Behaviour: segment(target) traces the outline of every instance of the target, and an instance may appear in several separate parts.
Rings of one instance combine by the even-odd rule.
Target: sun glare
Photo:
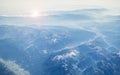
[[[39,17],[40,16],[40,12],[38,11],[31,11],[30,13],[30,17]]]

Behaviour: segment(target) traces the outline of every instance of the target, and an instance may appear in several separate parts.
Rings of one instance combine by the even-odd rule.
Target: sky
[[[47,12],[50,13],[48,12],[59,11],[69,11],[74,10],[85,9],[98,8],[102,8],[107,9],[113,11],[110,13],[119,14],[120,12],[120,0],[0,0],[0,16],[22,16],[20,15],[24,16],[29,15],[37,16],[38,14],[40,15],[44,15],[46,11]]]

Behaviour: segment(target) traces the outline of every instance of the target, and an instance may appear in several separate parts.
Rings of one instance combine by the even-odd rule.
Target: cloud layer
[[[29,71],[25,70],[19,65],[12,61],[6,61],[0,58],[0,64],[1,64],[5,65],[2,67],[6,67],[4,68],[7,69],[9,71],[10,71],[16,75],[30,75]],[[7,72],[8,71],[6,71],[6,72]]]
[[[120,5],[119,6],[120,2],[119,0],[68,0],[70,1],[66,0],[49,0],[51,1],[46,0],[42,1],[44,0],[20,0],[22,1],[16,0],[10,0],[12,1],[6,0],[1,0],[0,3],[0,15],[4,15],[13,16],[18,15],[16,16],[23,15],[28,15],[31,10],[34,11],[32,10],[37,10],[41,13],[43,14],[43,12],[59,11],[63,10],[61,11],[76,10],[81,9],[96,8],[102,8],[109,9],[114,11],[118,10],[116,11],[119,11]]]

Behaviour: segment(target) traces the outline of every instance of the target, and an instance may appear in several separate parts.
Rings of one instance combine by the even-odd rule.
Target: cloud
[[[68,0],[70,1],[66,0],[43,0],[45,1],[41,0],[29,0],[31,1],[25,0],[27,1],[21,0],[22,1],[17,0],[13,0],[11,1],[7,0],[4,0],[0,1],[0,15],[21,15],[30,13],[27,11],[30,11],[36,9],[40,10],[40,12],[44,12],[48,11],[46,12],[55,11],[62,11],[60,10],[64,11],[75,10],[81,9],[96,8],[102,8],[118,10],[118,9],[120,6],[119,4],[120,2],[119,0]]]
[[[69,58],[73,58],[74,56],[78,56],[76,55],[80,53],[76,50],[71,50],[71,51],[65,54],[55,56],[52,60],[63,60]]]
[[[7,67],[5,68],[11,71],[16,75],[30,75],[29,71],[28,71],[24,69],[19,65],[12,61],[8,61],[4,60],[1,58],[0,59],[0,63],[1,63],[5,66],[3,67]]]
[[[63,26],[75,27],[77,28],[81,26],[92,25],[105,25],[107,23],[115,22],[115,21],[120,19],[120,17],[118,16],[120,16],[119,12],[114,10],[102,8],[91,8],[87,9],[79,9],[75,10],[63,11],[56,11],[48,12],[47,15],[41,16],[37,18],[31,19],[33,18],[22,17],[24,18],[20,17],[4,17],[2,16],[0,17],[1,21],[0,19],[0,24],[15,25],[24,25],[22,26],[26,25],[31,26],[29,25],[39,26],[44,25]]]

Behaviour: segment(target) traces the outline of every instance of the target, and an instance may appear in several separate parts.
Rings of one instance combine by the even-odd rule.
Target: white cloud
[[[76,50],[71,50],[71,51],[65,54],[55,56],[53,59],[54,60],[63,60],[68,58],[72,58],[73,57],[78,55],[76,54],[80,53]]]
[[[108,9],[117,10],[120,8],[120,0],[10,0],[12,1],[7,0],[4,0],[0,1],[0,15],[22,15],[27,14],[32,10],[36,9],[40,11],[40,12],[53,11],[57,11],[64,10],[62,11],[74,10],[79,9],[94,8],[104,8]]]
[[[26,69],[25,71],[22,67],[21,69],[21,66],[12,61],[6,61],[0,58],[0,62],[3,63],[6,68],[11,71],[16,75],[30,75],[30,74]]]
[[[120,58],[120,50],[117,54]]]
[[[44,54],[48,54],[48,51],[46,50],[42,50]]]

